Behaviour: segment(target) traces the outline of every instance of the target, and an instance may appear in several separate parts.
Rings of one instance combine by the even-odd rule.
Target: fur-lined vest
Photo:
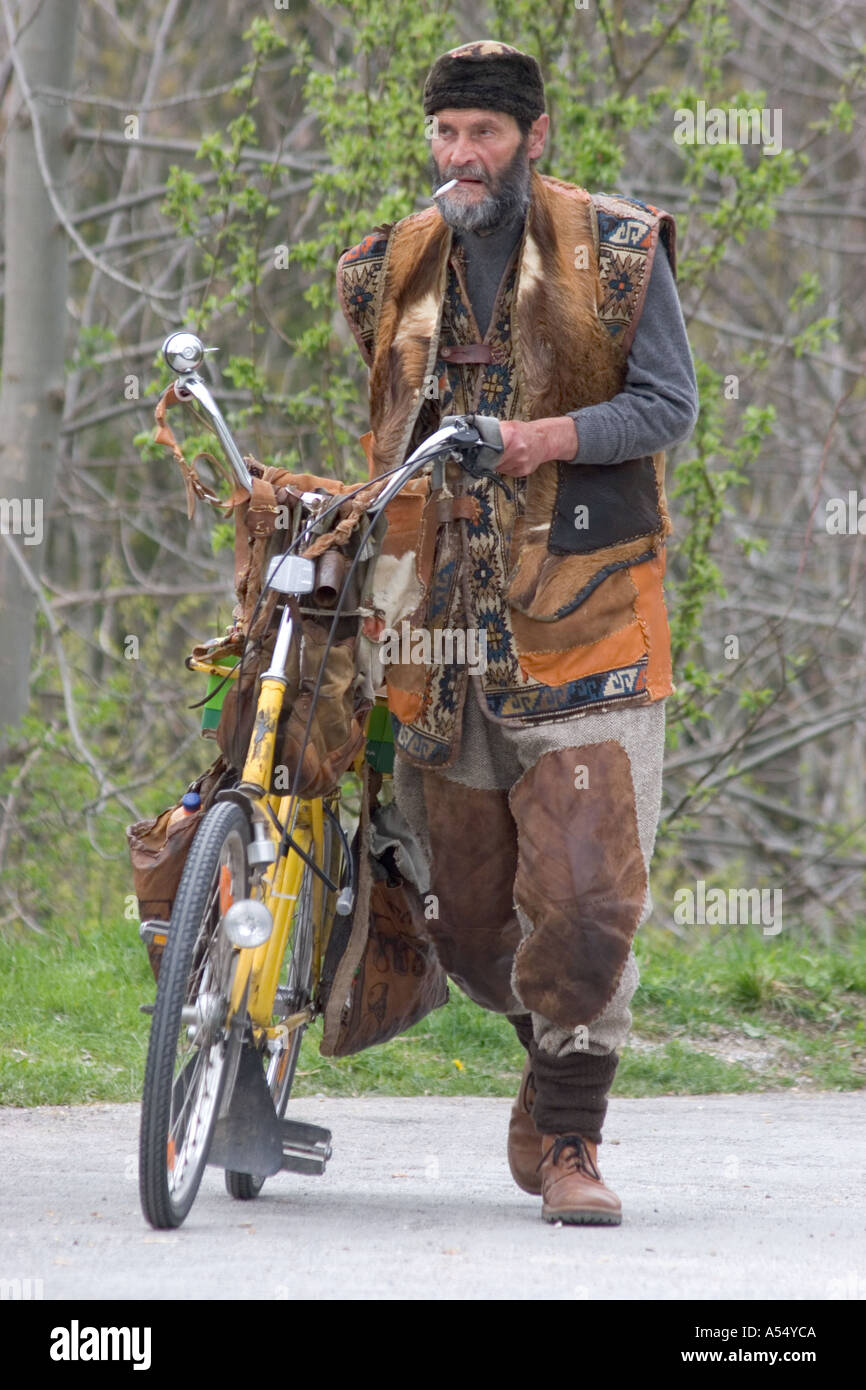
[[[526,479],[473,480],[449,462],[441,488],[424,478],[409,484],[388,508],[389,527],[365,600],[391,634],[400,634],[399,655],[385,670],[398,747],[413,763],[446,768],[456,756],[463,700],[472,657],[491,716],[509,725],[542,722],[604,708],[647,703],[671,694],[670,641],[662,589],[666,536],[672,530],[664,493],[664,453],[607,467],[546,463]],[[530,208],[518,248],[505,269],[483,343],[468,299],[463,254],[436,207],[381,227],[339,258],[337,277],[341,305],[369,368],[370,432],[361,438],[373,475],[399,465],[438,425],[442,415],[476,411],[507,419],[538,420],[608,400],[622,389],[626,366],[660,232],[675,271],[675,227],[669,213],[617,196],[597,195],[532,170]]]

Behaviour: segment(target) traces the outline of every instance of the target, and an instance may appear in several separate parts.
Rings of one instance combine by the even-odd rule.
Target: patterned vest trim
[[[426,480],[390,505],[388,533],[367,600],[390,629],[405,621],[430,633],[432,662],[398,661],[387,667],[389,702],[396,717],[398,746],[413,762],[446,767],[456,755],[468,667],[453,657],[458,633],[485,633],[488,664],[478,673],[491,718],[518,724],[545,722],[616,705],[646,703],[671,693],[669,638],[662,588],[665,537],[671,529],[664,493],[664,454],[606,467],[545,464],[528,479],[472,480],[449,463],[443,487],[431,492]],[[440,415],[474,410],[504,419],[538,419],[609,399],[621,389],[627,352],[633,338],[660,232],[675,269],[674,224],[668,214],[629,199],[587,192],[533,171],[530,208],[519,247],[503,274],[485,340],[492,352],[487,364],[449,363],[441,348],[481,340],[466,288],[464,257],[435,208],[377,229],[339,259],[339,300],[370,371],[370,434],[363,438],[373,474],[395,466],[438,426]]]

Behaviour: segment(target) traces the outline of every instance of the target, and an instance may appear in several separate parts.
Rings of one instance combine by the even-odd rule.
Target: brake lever
[[[470,413],[463,415],[442,417],[440,428],[451,426],[458,427],[454,437],[455,453],[463,469],[476,480],[489,477],[506,492],[506,496],[511,496],[510,490],[497,470],[499,457],[504,451],[500,423],[496,417],[477,413]]]

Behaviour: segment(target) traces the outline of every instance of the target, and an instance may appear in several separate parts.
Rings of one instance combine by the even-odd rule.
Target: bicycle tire
[[[281,987],[287,992],[286,1013],[291,1013],[305,1006],[313,995],[312,967],[313,963],[313,871],[305,865],[302,875],[289,944],[283,966],[284,981]],[[270,1058],[266,1066],[267,1081],[278,1117],[284,1118],[295,1077],[302,1041],[307,1025],[301,1025],[293,1031],[287,1044]],[[247,1201],[255,1199],[261,1191],[266,1179],[260,1176],[226,1169],[225,1178],[226,1191],[236,1200]],[[323,827],[324,861],[331,880],[340,883],[343,857],[340,838],[326,815]],[[333,920],[337,893],[326,892],[322,909],[323,927]]]
[[[226,901],[247,897],[249,880],[247,855],[250,833],[245,811],[232,802],[214,804],[202,821],[187,858],[175,900],[153,1014],[144,1081],[139,1148],[139,1180],[141,1207],[149,1223],[158,1230],[181,1226],[195,1200],[206,1163],[214,1127],[241,1044],[239,1032],[225,1027],[233,955],[230,943],[218,929]]]

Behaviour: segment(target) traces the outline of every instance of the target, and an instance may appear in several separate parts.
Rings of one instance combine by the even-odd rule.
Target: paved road
[[[140,1214],[137,1184],[137,1105],[0,1110],[0,1278],[42,1279],[43,1298],[389,1298],[866,1299],[866,1098],[863,1093],[759,1094],[612,1100],[600,1155],[602,1173],[624,1202],[621,1228],[553,1227],[540,1220],[540,1201],[514,1187],[504,1157],[509,1101],[474,1098],[305,1099],[291,1103],[296,1117],[331,1124],[335,1153],[323,1178],[281,1174],[254,1203],[234,1203],[224,1192],[221,1172],[209,1168],[192,1213],[180,1232],[154,1233]]]

